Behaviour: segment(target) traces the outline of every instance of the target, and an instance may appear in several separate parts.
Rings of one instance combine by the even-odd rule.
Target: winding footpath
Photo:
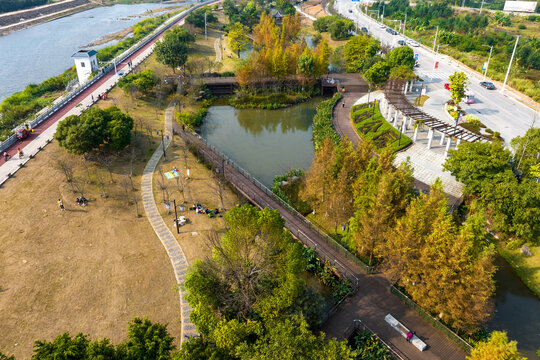
[[[155,200],[153,190],[153,174],[159,161],[163,154],[163,148],[167,149],[171,142],[173,131],[173,123],[175,102],[171,102],[168,107],[165,114],[165,132],[164,143],[160,144],[151,157],[143,172],[141,184],[141,195],[145,212],[147,217],[157,236],[161,242],[171,262],[178,287],[181,309],[181,326],[180,337],[182,342],[193,336],[197,335],[194,324],[190,320],[189,316],[191,312],[191,308],[182,295],[185,290],[183,286],[188,266],[188,262],[182,249],[162,217],[159,213]]]

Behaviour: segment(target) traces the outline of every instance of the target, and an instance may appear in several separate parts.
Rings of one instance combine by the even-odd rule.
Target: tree
[[[238,57],[240,57],[240,52],[246,48],[249,43],[248,32],[248,28],[240,23],[236,22],[231,26],[227,35],[229,43],[230,49],[236,52]]]
[[[346,61],[347,70],[350,72],[359,72],[364,68],[364,64],[366,60],[373,57],[380,49],[380,41],[363,34],[352,37],[344,46],[344,54]]]
[[[188,43],[194,41],[194,36],[190,34],[188,30],[183,27],[175,27],[165,34],[162,41],[156,43],[155,48],[156,55],[159,62],[172,68],[174,73],[176,68],[182,66],[186,63],[188,54]]]
[[[159,83],[159,80],[152,69],[148,69],[140,73],[131,73],[123,77],[118,81],[118,85],[125,93],[129,93],[133,87],[138,91],[142,93],[148,93],[153,87]]]
[[[389,67],[387,63],[383,61],[384,62],[377,62],[372,66],[365,72],[364,76],[368,82],[374,84],[378,85],[384,83],[388,79],[388,75]]]
[[[413,49],[407,46],[403,46],[395,48],[386,55],[386,61],[391,68],[402,66],[407,66],[411,71],[415,63],[414,54]]]
[[[297,73],[302,75],[306,78],[311,78],[314,76],[315,72],[315,66],[313,56],[305,51],[298,59],[297,68]]]
[[[351,20],[343,18],[339,18],[331,23],[328,28],[331,35],[332,40],[342,40],[346,39],[350,37],[355,28],[354,22]]]
[[[168,334],[166,325],[150,322],[146,317],[145,319],[135,318],[128,324],[128,341],[119,347],[124,348],[127,354],[127,359],[150,359],[163,360],[170,359],[170,353],[175,347],[173,344],[173,338]]]
[[[531,175],[531,168],[536,165],[540,164],[540,128],[530,128],[524,136],[519,136],[512,139],[510,143],[514,151],[515,156],[514,161],[516,168],[523,176],[527,176]]]
[[[187,16],[185,22],[199,28],[205,28],[205,14],[206,16],[206,23],[213,23],[217,22],[217,18],[209,7],[203,7],[193,11]]]
[[[13,355],[9,356],[6,355],[1,352],[0,353],[0,360],[16,360],[14,356]]]
[[[466,74],[462,72],[455,72],[454,74],[449,76],[451,97],[456,105],[458,105],[464,97],[467,85],[468,78]]]
[[[492,332],[488,341],[480,341],[471,352],[471,356],[467,357],[468,360],[490,360],[494,359],[515,360],[527,360],[517,350],[517,341],[508,341],[507,332],[495,331]]]
[[[393,67],[390,71],[389,79],[390,78],[391,79],[412,80],[416,79],[417,75],[406,65],[400,65],[396,67]]]
[[[501,142],[485,142],[464,143],[460,145],[458,149],[449,151],[450,156],[443,165],[443,169],[450,172],[459,181],[464,183],[468,192],[473,193],[480,193],[484,182],[491,179],[497,174],[503,172],[507,169],[510,169],[510,162],[512,158],[510,151],[506,150]]]

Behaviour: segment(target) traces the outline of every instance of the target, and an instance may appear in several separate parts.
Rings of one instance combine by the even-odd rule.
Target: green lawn
[[[359,136],[365,139],[371,140],[378,149],[382,149],[388,146],[394,153],[410,145],[413,141],[404,134],[400,134],[400,131],[396,129],[381,115],[377,101],[353,106],[351,110],[351,117],[354,126]]]
[[[499,252],[513,268],[521,279],[536,295],[540,297],[540,245],[534,246],[527,244],[533,256],[526,257],[520,252],[520,248],[512,250],[508,249],[505,245],[499,245],[498,248]]]

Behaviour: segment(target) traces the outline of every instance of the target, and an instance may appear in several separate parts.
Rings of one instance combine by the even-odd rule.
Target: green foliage
[[[186,17],[185,22],[199,28],[205,28],[205,14],[206,16],[206,23],[208,24],[217,22],[218,19],[209,7],[203,7],[193,11]]]
[[[258,9],[254,1],[252,0],[245,2],[241,2],[237,4],[234,0],[225,0],[223,3],[223,7],[225,15],[229,18],[229,23],[234,23],[238,22],[250,28],[251,28],[259,22],[261,11],[262,10]]]
[[[341,138],[333,128],[332,117],[332,112],[335,105],[343,96],[341,93],[336,93],[331,99],[321,102],[316,109],[317,111],[313,119],[313,141],[315,149],[318,149],[321,145],[324,139],[329,138],[336,144],[340,144]]]
[[[375,56],[375,55],[380,49],[380,42],[376,39],[370,37],[366,35],[358,35],[353,37],[345,44],[343,52],[346,62],[347,72],[359,72],[364,69],[367,61]]]
[[[211,100],[203,100],[198,108],[195,113],[188,111],[184,111],[180,112],[177,116],[177,122],[184,125],[190,129],[194,130],[195,129],[202,125],[203,121],[206,116],[208,112],[208,108],[211,104]]]
[[[381,61],[376,63],[372,66],[364,73],[364,77],[369,83],[377,85],[383,84],[389,77],[389,73],[390,67],[385,61]]]
[[[102,62],[110,61],[115,57],[129,48],[154,30],[168,19],[171,17],[171,12],[163,15],[158,16],[142,20],[133,27],[133,36],[120,41],[117,43],[99,50],[97,55],[97,59]]]
[[[60,122],[55,133],[54,138],[58,141],[60,146],[64,147],[67,151],[77,154],[86,154],[98,148],[102,145],[111,150],[121,150],[131,143],[131,131],[133,127],[133,119],[128,115],[123,113],[117,108],[113,106],[103,110],[99,108],[92,108],[79,116],[73,115],[69,116]]]
[[[407,66],[411,71],[415,63],[414,54],[413,49],[407,46],[401,46],[395,48],[386,55],[386,61],[391,68],[402,66]]]
[[[466,74],[462,72],[456,72],[449,76],[450,83],[449,88],[450,86],[451,97],[457,106],[465,96],[465,93],[467,88],[467,84],[468,78]]]
[[[313,26],[318,32],[330,32],[332,40],[341,40],[348,39],[351,35],[351,33],[355,30],[355,26],[353,21],[349,19],[336,15],[321,17],[314,21]]]
[[[351,109],[351,119],[353,119],[355,130],[356,128],[358,134],[363,138],[369,140],[377,139],[382,134],[390,131],[395,135],[386,143],[384,147],[389,148],[392,152],[396,152],[408,146],[412,143],[411,139],[404,134],[400,135],[400,131],[395,128],[387,121],[383,117],[378,106],[378,102],[370,102],[369,106],[363,107],[359,105],[353,106]],[[381,124],[376,131],[364,131],[361,129],[374,122],[380,122]],[[382,146],[377,148],[382,149]]]
[[[229,45],[232,50],[237,53],[238,57],[240,57],[240,52],[245,49],[249,43],[248,32],[248,28],[242,24],[237,22],[230,26],[227,35]]]
[[[518,171],[525,176],[531,175],[531,168],[536,165],[540,164],[540,160],[537,155],[540,154],[540,128],[530,128],[524,136],[519,136],[511,140],[511,145],[514,151],[515,157],[515,164],[517,171]]]
[[[297,67],[297,74],[299,74],[303,75],[307,78],[309,78],[314,77],[315,73],[315,64],[313,56],[310,54],[303,54],[298,58]]]
[[[337,303],[351,293],[352,285],[348,278],[338,276],[334,267],[323,261],[319,257],[316,251],[312,248],[308,247],[304,247],[303,256],[307,260],[306,270],[315,274],[321,283],[331,289],[334,303]]]
[[[230,99],[229,103],[233,106],[240,109],[247,108],[258,108],[271,110],[283,108],[295,104],[307,101],[311,98],[311,91],[295,92],[290,90],[285,93],[285,90],[259,94],[248,90],[247,88],[236,92],[236,95]]]
[[[152,69],[148,69],[144,71],[139,73],[131,73],[124,77],[120,78],[118,82],[118,86],[126,93],[128,93],[133,90],[143,93],[148,93],[153,87],[159,83],[159,80]]]
[[[517,341],[508,341],[507,332],[493,331],[488,341],[478,343],[476,347],[471,351],[471,356],[467,357],[468,360],[490,360],[494,359],[517,360],[527,360],[517,350]]]
[[[32,360],[54,360],[58,359],[95,360],[107,359],[114,360],[133,360],[146,359],[167,360],[171,358],[170,354],[173,349],[174,351],[173,338],[168,334],[166,326],[158,323],[154,324],[147,319],[134,318],[128,325],[128,341],[119,344],[116,348],[107,338],[90,342],[84,334],[80,333],[73,337],[71,337],[68,332],[58,336],[52,342],[44,341],[36,341],[34,345],[34,352],[32,356]],[[5,360],[15,360],[6,356]],[[0,360],[2,356],[0,353]]]
[[[9,356],[6,355],[1,352],[0,353],[0,360],[15,360],[15,357],[13,355]]]
[[[510,16],[509,15],[504,13],[501,11],[496,11],[494,17],[495,22],[500,25],[505,26],[510,26],[511,24]]]
[[[385,346],[375,335],[365,329],[353,338],[353,354],[355,355],[355,359],[360,360],[393,360],[389,351]]]
[[[194,41],[194,36],[190,34],[186,28],[182,27],[174,27],[163,36],[163,41],[156,43],[155,47],[156,57],[159,62],[172,68],[174,73],[176,68],[185,64],[187,60],[188,54],[189,43]]]
[[[301,178],[304,176],[304,171],[300,169],[294,169],[283,175],[275,176],[273,181],[272,192],[281,199],[289,205],[294,208],[301,213],[304,214],[310,213],[312,209],[309,205],[298,198],[299,187],[301,186],[301,181],[290,182],[289,179],[294,177]],[[283,190],[279,183],[285,181],[290,183],[283,187],[287,190]]]
[[[69,82],[76,78],[76,72],[74,67],[67,70],[62,74],[58,76],[50,78],[38,85],[32,84],[28,85],[23,91],[18,92],[3,100],[0,106],[0,141],[6,138],[10,135],[13,128],[30,119],[39,111],[43,108],[52,104],[56,93],[64,90]]]

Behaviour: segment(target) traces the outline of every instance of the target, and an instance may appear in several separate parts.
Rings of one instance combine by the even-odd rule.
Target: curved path
[[[166,150],[171,141],[175,103],[171,102],[166,110],[165,119],[165,136],[164,143],[161,143],[155,151],[147,164],[143,172],[141,184],[141,193],[144,209],[147,217],[150,223],[165,249],[173,267],[175,276],[177,282],[180,297],[181,313],[181,324],[180,341],[182,342],[189,337],[197,335],[195,327],[190,321],[189,316],[191,309],[189,305],[182,295],[184,289],[183,285],[188,266],[188,262],[182,249],[174,236],[159,213],[155,200],[153,192],[153,174],[159,161],[163,154],[163,146]]]

